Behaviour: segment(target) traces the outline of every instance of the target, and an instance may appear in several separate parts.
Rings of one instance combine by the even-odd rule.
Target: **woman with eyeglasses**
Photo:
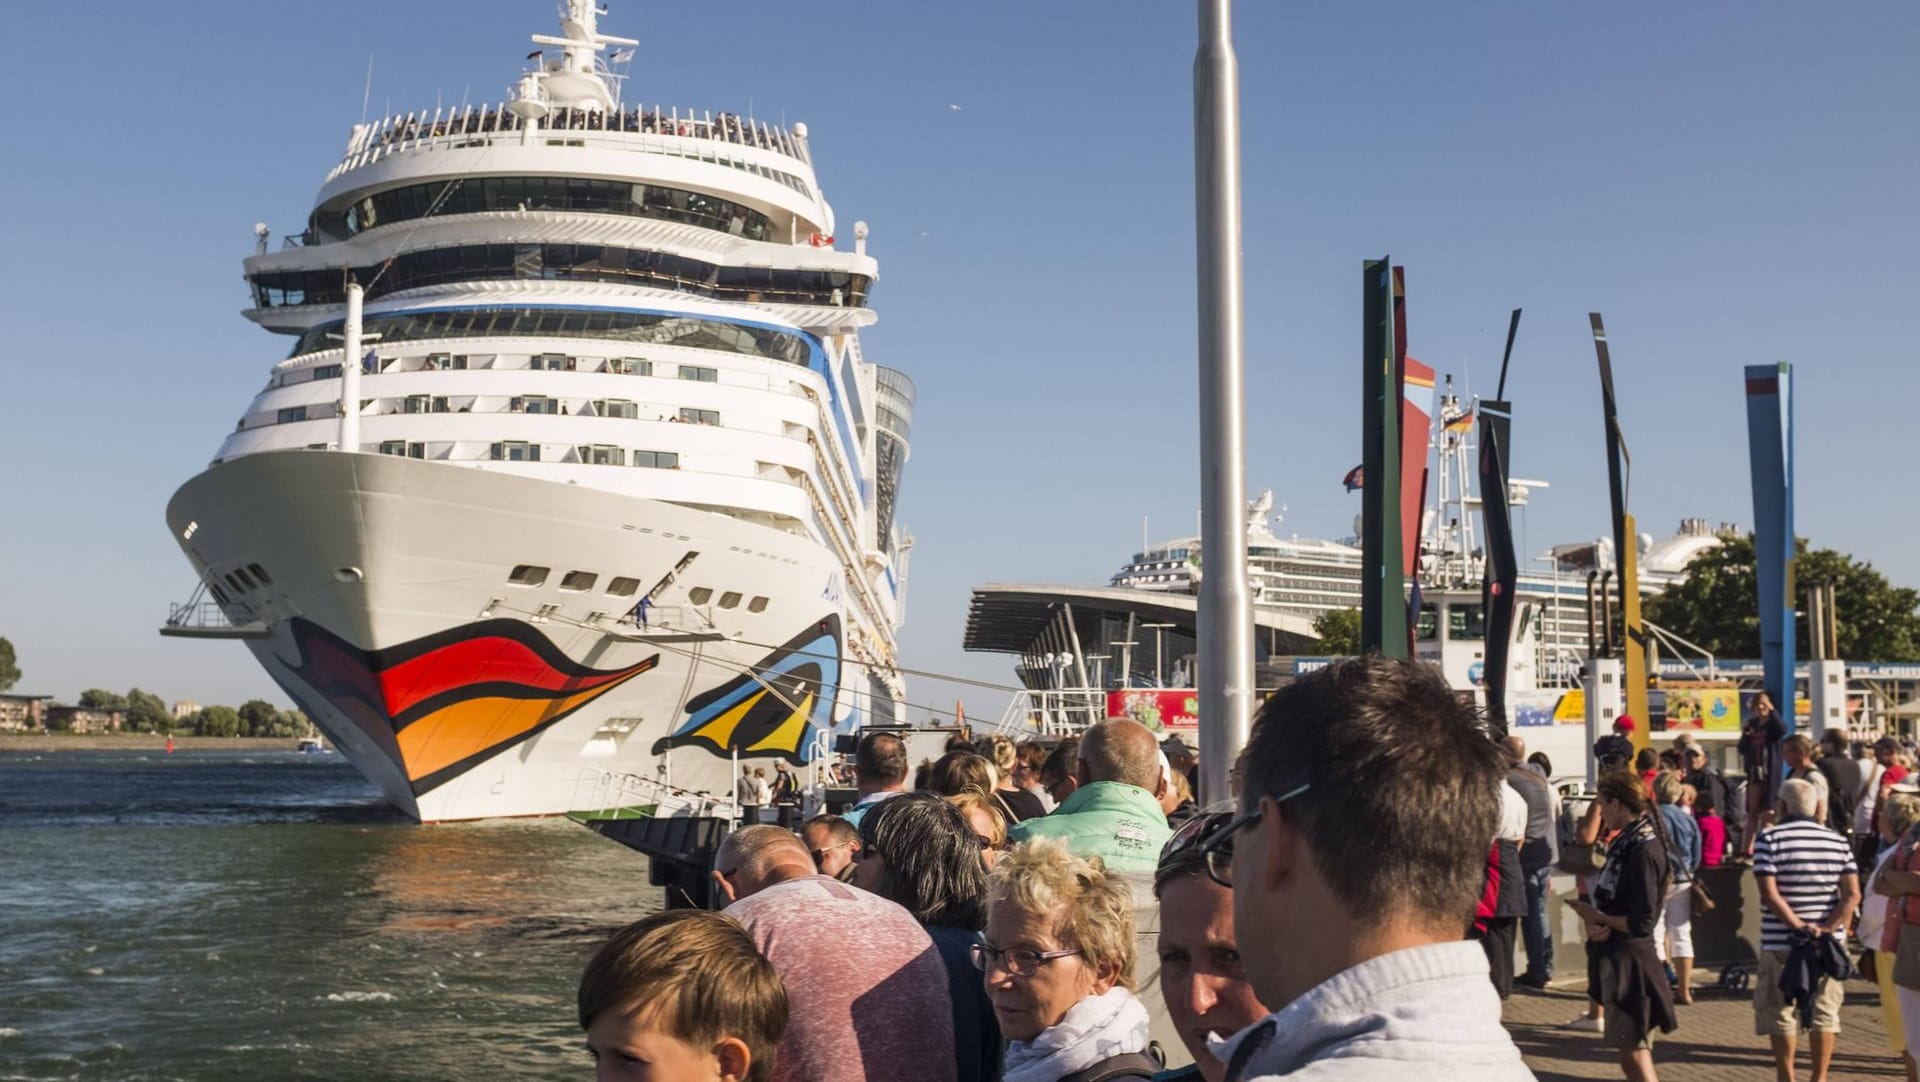
[[[1149,1054],[1149,1015],[1132,990],[1135,957],[1132,895],[1123,880],[1097,860],[1075,856],[1059,839],[1041,838],[1011,848],[989,878],[984,941],[971,949],[1003,1036],[1009,1040],[1004,1075],[1007,1082],[1057,1082],[1150,1080],[1160,1061]]]
[[[862,818],[852,884],[903,906],[925,928],[946,965],[952,1006],[958,1082],[988,1082],[1000,1078],[1003,1041],[970,951],[981,943],[980,930],[985,922],[987,876],[974,830],[959,809],[935,794],[915,791],[878,803]]]
[[[1208,1051],[1209,1035],[1230,1036],[1257,1023],[1270,1013],[1257,997],[1243,970],[1234,927],[1231,882],[1232,837],[1215,837],[1235,816],[1229,805],[1215,805],[1224,809],[1201,813],[1188,820],[1164,845],[1153,882],[1160,909],[1159,935],[1160,987],[1169,1017],[1195,1061],[1191,1066],[1159,1075],[1160,1082],[1222,1082],[1226,1067]]]

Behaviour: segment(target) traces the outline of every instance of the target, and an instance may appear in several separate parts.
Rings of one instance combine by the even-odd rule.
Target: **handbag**
[[[1892,981],[1897,986],[1910,989],[1920,989],[1920,925],[1904,924],[1900,926]]]
[[[1598,873],[1605,867],[1607,846],[1598,844],[1563,843],[1555,866],[1557,870],[1571,875],[1588,876]]]
[[[1716,904],[1708,889],[1698,877],[1691,881],[1690,890],[1690,899],[1691,913],[1697,915],[1712,912]]]

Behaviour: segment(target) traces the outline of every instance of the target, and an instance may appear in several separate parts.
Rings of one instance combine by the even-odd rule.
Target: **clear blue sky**
[[[1388,253],[1407,267],[1412,353],[1490,394],[1509,309],[1527,309],[1514,363],[1515,473],[1553,482],[1528,511],[1528,551],[1607,530],[1602,434],[1587,311],[1608,318],[1643,530],[1665,535],[1684,514],[1750,523],[1740,366],[1786,359],[1799,366],[1799,532],[1920,585],[1909,455],[1919,381],[1914,360],[1919,5],[1908,4],[1243,4],[1236,29],[1243,83],[1251,482],[1288,506],[1285,531],[1342,537],[1359,505],[1338,483],[1357,456],[1360,261]],[[615,1],[605,30],[643,39],[627,97],[809,123],[822,184],[844,225],[867,219],[882,271],[867,356],[911,373],[921,392],[902,514],[916,536],[904,660],[914,667],[1007,681],[1008,660],[959,649],[969,587],[991,581],[1102,583],[1137,546],[1146,515],[1156,539],[1189,531],[1197,504],[1191,113],[1192,5],[1172,2],[714,3],[693,9]],[[94,684],[209,702],[280,696],[239,645],[163,641],[154,630],[193,582],[161,519],[171,491],[201,469],[287,343],[238,318],[253,221],[295,233],[359,113],[368,53],[374,56],[372,113],[499,98],[553,14],[545,1],[153,5],[107,0],[73,24],[26,5],[0,16],[15,41],[12,146],[0,175],[3,311],[0,631],[18,646],[26,691],[70,697]],[[910,698],[950,705],[955,690],[921,680]],[[998,714],[1003,697],[972,692],[971,713]]]

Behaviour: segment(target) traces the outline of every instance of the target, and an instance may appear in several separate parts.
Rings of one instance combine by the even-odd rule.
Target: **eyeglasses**
[[[969,953],[973,966],[983,972],[989,972],[1004,963],[1004,968],[1014,976],[1031,977],[1037,974],[1040,968],[1053,960],[1080,954],[1078,949],[1047,951],[1037,951],[1025,948],[1001,949],[982,943],[975,943],[970,946]]]
[[[1241,829],[1258,822],[1263,813],[1257,803],[1251,810],[1235,815],[1224,811],[1209,813],[1189,821],[1171,838],[1163,849],[1160,859],[1162,865],[1183,851],[1196,848],[1203,858],[1208,877],[1221,886],[1233,888],[1232,869],[1234,838]],[[1302,795],[1311,789],[1311,783],[1303,783],[1275,798],[1276,804],[1283,804]]]
[[[829,846],[810,850],[811,855],[816,864],[823,862],[832,852],[852,846],[853,842],[844,842]]]

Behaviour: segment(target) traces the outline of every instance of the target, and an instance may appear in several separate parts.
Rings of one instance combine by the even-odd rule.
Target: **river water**
[[[277,753],[78,751],[0,755],[0,1079],[557,1079],[591,1077],[573,1012],[575,982],[586,958],[612,930],[658,907],[642,857],[563,819],[418,827],[397,817],[340,757]]]

